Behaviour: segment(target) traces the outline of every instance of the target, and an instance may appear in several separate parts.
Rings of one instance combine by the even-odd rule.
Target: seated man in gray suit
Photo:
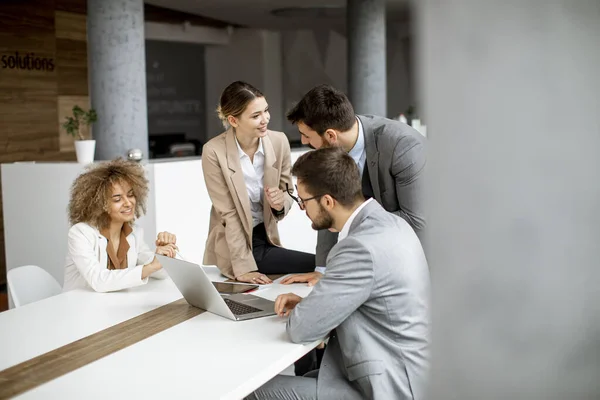
[[[430,326],[429,294],[430,290],[428,267],[421,244],[414,231],[402,218],[387,212],[373,199],[365,201],[362,192],[359,171],[355,163],[347,153],[336,148],[326,148],[303,154],[293,166],[292,172],[298,179],[298,203],[311,220],[313,229],[327,229],[339,232],[339,242],[332,248],[327,260],[327,272],[314,287],[311,293],[303,299],[293,294],[280,295],[275,301],[275,310],[279,316],[289,316],[286,329],[291,340],[296,343],[312,342],[331,335],[318,373],[302,376],[277,376],[247,397],[252,400],[281,399],[368,399],[385,400],[424,399],[429,360]]]
[[[402,217],[419,234],[425,226],[424,206],[422,194],[423,186],[423,172],[425,164],[425,138],[417,131],[409,126],[398,121],[370,115],[356,116],[352,105],[344,93],[328,85],[320,85],[309,91],[287,115],[288,120],[297,125],[303,144],[316,148],[338,146],[345,150],[355,160],[362,178],[361,185],[364,198],[373,198],[388,211]],[[306,282],[310,285],[315,284],[325,271],[328,253],[337,241],[337,234],[322,229],[318,234],[315,272],[287,277],[282,283]]]

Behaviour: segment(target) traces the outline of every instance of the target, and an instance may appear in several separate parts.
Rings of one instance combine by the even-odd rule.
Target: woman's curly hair
[[[101,163],[88,167],[85,172],[77,177],[71,187],[71,195],[68,208],[69,220],[72,225],[82,222],[87,223],[99,229],[107,228],[111,222],[108,213],[108,205],[112,194],[113,184],[125,181],[132,187],[136,202],[134,213],[137,219],[146,213],[146,201],[149,190],[149,186],[143,167],[139,164],[121,159],[116,159],[111,161]]]

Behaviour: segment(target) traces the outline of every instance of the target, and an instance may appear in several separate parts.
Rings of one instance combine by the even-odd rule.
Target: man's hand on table
[[[323,275],[319,272],[316,271],[314,272],[299,274],[295,274],[287,276],[282,279],[280,283],[282,284],[303,283],[307,283],[309,287],[314,285],[321,279]]]

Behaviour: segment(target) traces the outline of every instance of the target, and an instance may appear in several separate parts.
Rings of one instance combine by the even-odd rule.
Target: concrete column
[[[386,52],[386,9],[385,0],[347,0],[347,21],[346,25],[348,44],[348,94],[357,114],[373,114],[383,116],[387,116]]]
[[[93,136],[96,141],[96,159],[105,160],[120,156],[125,157],[128,149],[133,148],[142,149],[144,158],[148,158],[148,141],[144,22],[144,8],[143,0],[88,0],[88,44],[89,80],[92,105],[98,113],[98,120],[93,129]]]
[[[600,290],[600,178],[600,2],[582,0],[494,1],[452,0],[415,0],[418,12],[423,105],[429,129],[428,153],[428,257],[433,283],[434,316],[432,389],[430,399],[600,399]]]

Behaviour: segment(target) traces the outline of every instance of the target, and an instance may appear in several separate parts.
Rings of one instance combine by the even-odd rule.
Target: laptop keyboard
[[[233,312],[234,315],[243,315],[257,312],[264,311],[263,310],[250,306],[230,300],[231,299],[224,298],[224,300],[229,309]]]

